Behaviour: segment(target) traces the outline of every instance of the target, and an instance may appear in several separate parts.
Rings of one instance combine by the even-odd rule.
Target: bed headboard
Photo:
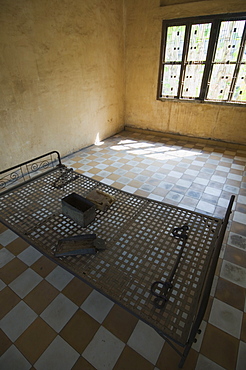
[[[2,171],[0,171],[0,194],[4,193],[4,192],[21,184],[32,179],[37,176],[39,176],[54,168],[58,166],[62,166],[60,155],[58,151],[52,151],[43,155],[10,168]]]

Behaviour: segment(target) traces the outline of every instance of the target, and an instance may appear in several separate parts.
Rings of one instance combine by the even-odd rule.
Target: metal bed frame
[[[231,197],[224,219],[219,219],[171,205],[127,193],[77,173],[63,165],[59,153],[54,151],[0,172],[0,221],[49,258],[123,307],[152,327],[169,343],[181,357],[179,367],[182,367],[199,330],[207,305],[219,255],[235,196]],[[92,189],[98,189],[114,197],[116,200],[106,212],[97,210],[95,220],[84,228],[62,213],[61,199],[73,192],[85,197]],[[92,255],[76,255],[56,258],[57,247],[61,239],[92,233],[105,240],[106,248]],[[175,344],[181,346],[182,350],[178,349]]]

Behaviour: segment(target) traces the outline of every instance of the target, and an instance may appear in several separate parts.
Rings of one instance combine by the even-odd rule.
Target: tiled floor
[[[64,163],[78,171],[112,186],[143,196],[170,203],[201,212],[223,217],[231,194],[236,194],[236,200],[217,268],[209,303],[202,325],[202,333],[191,350],[184,367],[189,370],[220,369],[241,370],[246,368],[246,305],[245,301],[246,279],[246,151],[219,146],[215,147],[210,143],[202,144],[189,141],[178,141],[160,136],[126,131],[107,140],[99,145],[87,148],[64,159]],[[141,370],[171,370],[177,368],[179,357],[161,337],[148,326],[46,258],[0,223],[0,265],[1,269],[0,292],[0,356],[0,369],[7,370],[37,369],[46,370],[92,369]]]

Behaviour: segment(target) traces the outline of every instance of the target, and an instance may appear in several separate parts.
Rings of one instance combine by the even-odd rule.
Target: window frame
[[[236,82],[238,72],[240,67],[244,49],[243,47],[246,42],[246,23],[245,25],[238,54],[237,61],[230,64],[236,64],[231,85],[233,89],[230,88],[230,92],[227,100],[206,100],[211,76],[212,72],[213,60],[216,50],[220,28],[221,21],[246,20],[246,12],[240,13],[224,14],[204,16],[163,20],[162,25],[162,30],[161,45],[157,96],[157,100],[165,101],[184,102],[197,103],[214,104],[238,106],[246,106],[246,102],[232,101],[231,100]],[[192,24],[211,23],[211,29],[204,71],[200,91],[199,97],[193,98],[181,97],[182,85],[184,82],[184,78],[185,66],[188,65],[187,59],[188,54],[189,40]],[[183,52],[181,64],[181,69],[177,96],[173,97],[162,96],[163,74],[164,66],[169,63],[164,62],[167,34],[167,28],[171,26],[180,26],[185,25],[186,27]],[[171,63],[170,64],[175,65],[175,63]]]

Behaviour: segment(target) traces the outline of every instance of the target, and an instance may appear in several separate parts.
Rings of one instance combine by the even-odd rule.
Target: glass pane
[[[182,58],[184,41],[185,33],[185,26],[171,26],[173,27],[168,27],[167,32],[166,48],[165,53],[165,62],[177,61],[181,62]]]
[[[177,96],[179,83],[180,72],[181,66],[179,65],[165,65],[164,68],[163,86],[162,91],[162,96]]]
[[[201,64],[194,64],[192,65],[187,65],[185,72],[185,76],[183,88],[182,97],[190,98],[194,98],[199,97],[203,74],[204,68],[205,66]]]
[[[209,89],[207,97],[207,99],[212,100],[227,100],[234,71],[235,67],[235,65],[223,64],[217,64],[213,66],[213,67]]]
[[[211,23],[207,23],[205,24],[198,24],[192,25],[189,46],[187,61],[205,61],[206,59],[207,52],[210,34],[211,27]]]
[[[219,36],[215,57],[215,62],[234,62],[237,60],[241,39],[243,32],[245,21],[241,20],[242,21],[231,21],[221,22],[221,26]]]
[[[246,102],[246,65],[241,65],[239,71],[235,87],[232,99],[233,101]]]
[[[242,62],[246,62],[246,43],[244,47],[244,52],[242,58]]]

